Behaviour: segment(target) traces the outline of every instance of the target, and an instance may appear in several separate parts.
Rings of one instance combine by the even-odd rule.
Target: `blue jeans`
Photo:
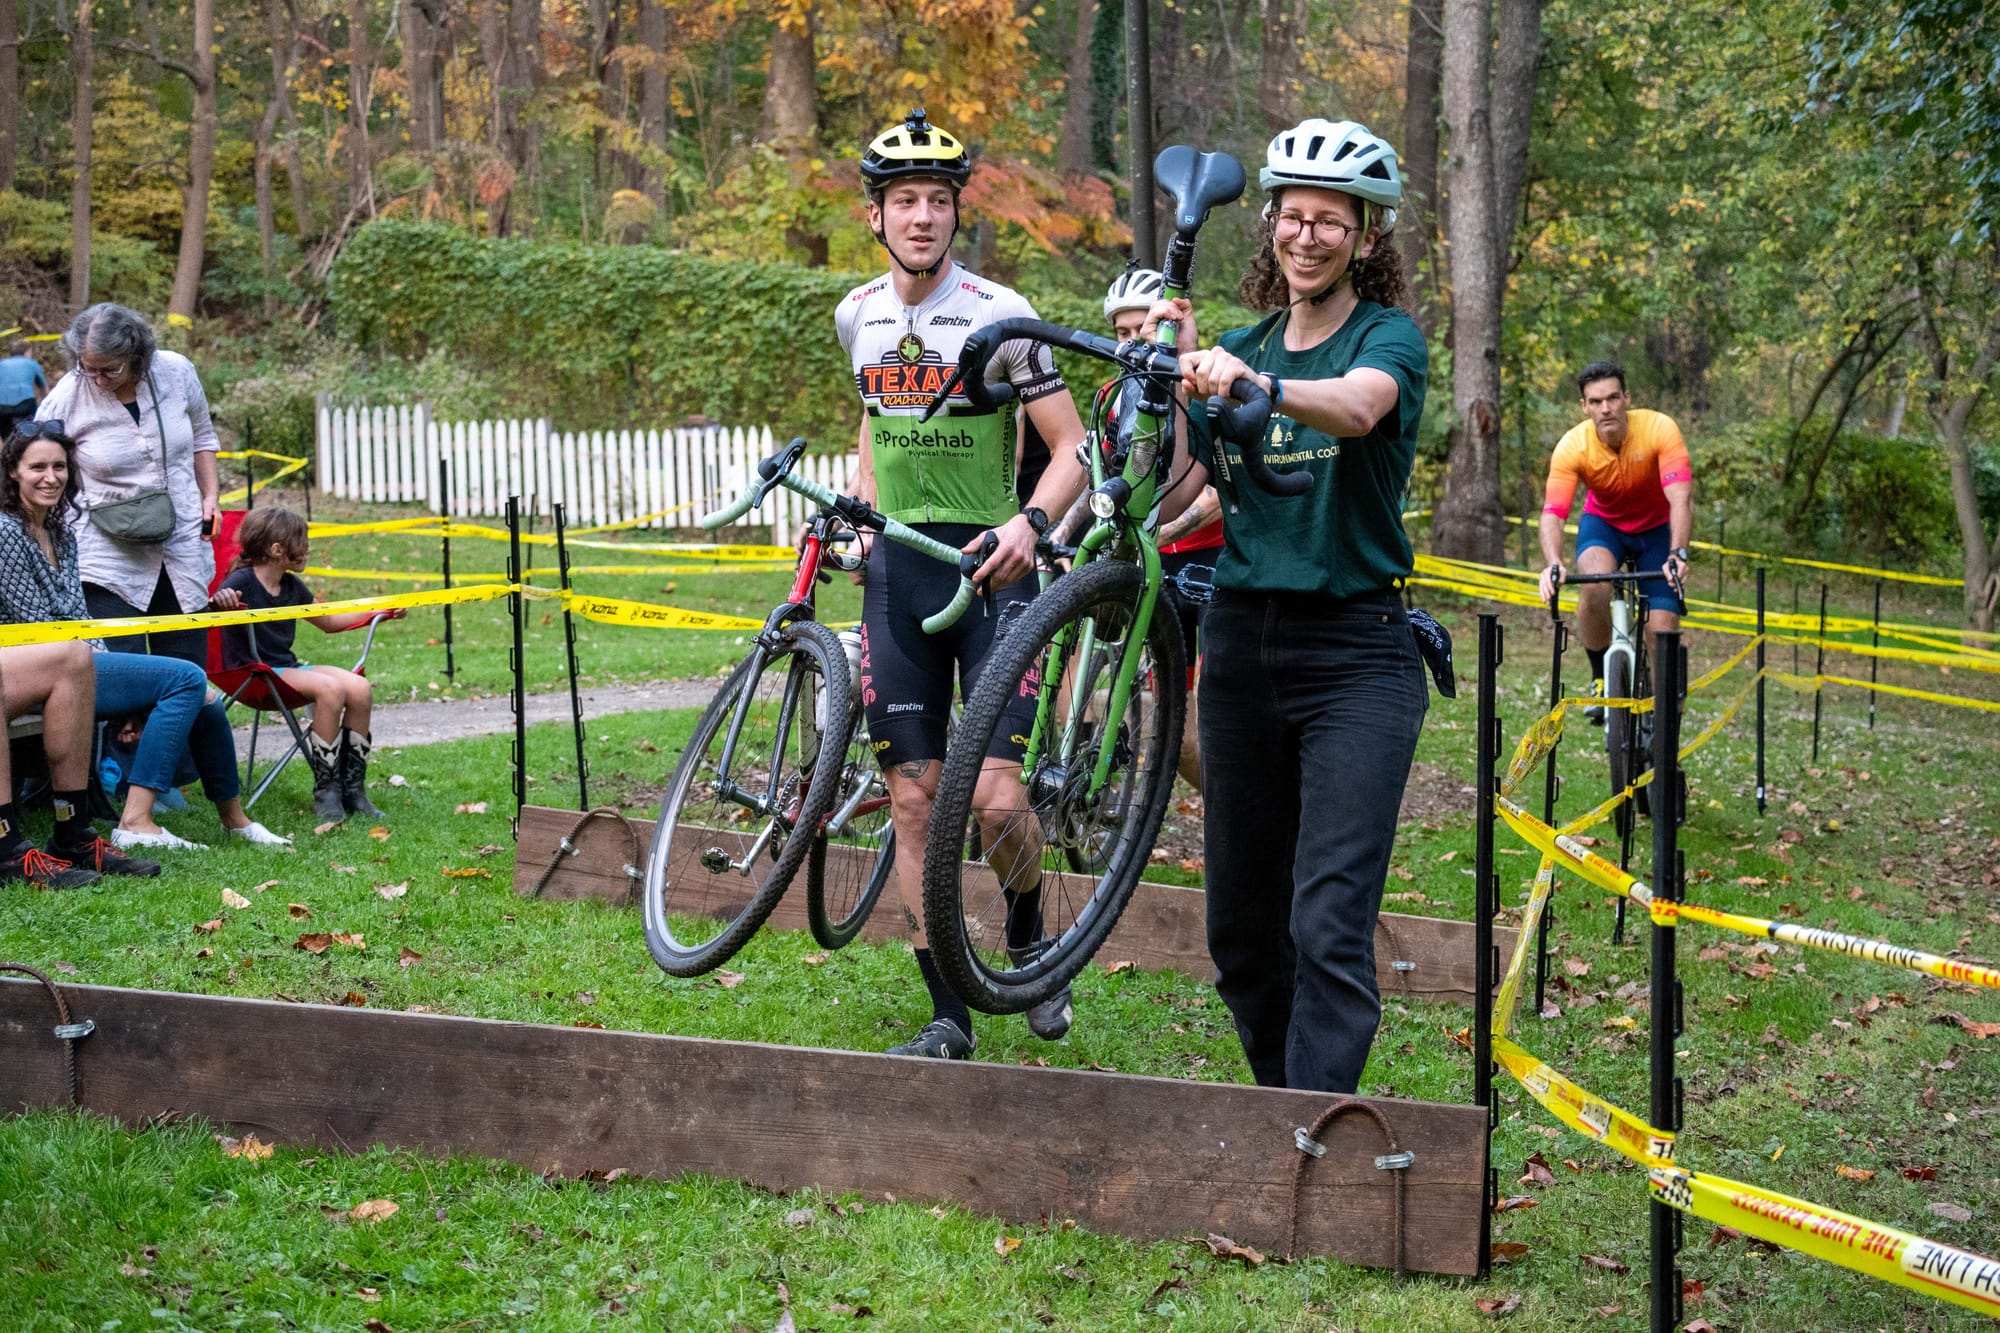
[[[1381,1016],[1372,945],[1402,798],[1428,702],[1428,687],[1404,609],[1390,591],[1337,601],[1293,595],[1220,592],[1204,616],[1199,728],[1204,770],[1207,925],[1218,992],[1229,1008],[1258,1084],[1351,1094],[1358,1085]]]
[[[191,752],[207,798],[218,803],[235,798],[241,791],[233,736],[222,705],[206,703],[207,678],[203,669],[178,658],[110,651],[92,654],[96,671],[95,712],[100,716],[117,716],[151,710],[144,725],[130,776],[131,783],[159,792],[174,786],[175,769],[184,748]]]

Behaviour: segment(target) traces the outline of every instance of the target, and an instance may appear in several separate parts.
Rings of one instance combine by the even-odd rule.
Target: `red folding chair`
[[[210,683],[222,692],[225,709],[239,704],[252,710],[251,740],[243,778],[245,811],[251,808],[291,761],[304,750],[307,730],[297,715],[311,700],[285,684],[278,670],[260,662],[234,668],[223,667],[222,628],[209,630],[207,672]],[[213,546],[217,571],[210,585],[211,594],[231,570],[240,551],[238,530],[249,511],[220,510]],[[268,766],[261,780],[252,785],[261,718],[265,712],[276,712],[284,721],[292,737],[292,746]],[[379,623],[390,615],[381,611],[347,630],[367,628],[362,652],[350,670],[363,675]],[[251,647],[256,649],[256,625],[248,625]]]

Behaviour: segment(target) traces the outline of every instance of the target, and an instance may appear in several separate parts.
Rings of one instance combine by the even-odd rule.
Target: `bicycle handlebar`
[[[1561,573],[1556,580],[1557,584],[1606,583],[1627,581],[1664,580],[1669,582],[1673,581],[1664,568],[1651,571],[1618,571],[1606,573]]]
[[[805,450],[806,442],[802,437],[758,463],[759,481],[724,508],[702,516],[698,521],[704,529],[714,530],[756,508],[774,487],[782,486],[833,511],[855,528],[869,530],[960,568],[959,587],[949,604],[921,622],[926,632],[936,634],[956,623],[977,592],[970,575],[982,565],[998,545],[991,533],[978,552],[961,552],[878,512],[856,497],[842,495],[810,479],[793,476],[791,469]]]
[[[1218,397],[1209,399],[1207,410],[1210,422],[1225,439],[1238,445],[1242,453],[1246,472],[1260,489],[1279,497],[1293,497],[1303,494],[1311,488],[1313,480],[1309,472],[1273,473],[1265,461],[1262,447],[1273,404],[1263,387],[1247,376],[1232,384],[1229,397],[1242,406],[1232,406],[1228,399]]]

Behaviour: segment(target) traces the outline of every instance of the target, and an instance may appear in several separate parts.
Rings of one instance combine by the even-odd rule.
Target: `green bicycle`
[[[987,383],[985,366],[1005,342],[1023,337],[1111,362],[1122,371],[1115,411],[1101,394],[1086,445],[1092,488],[1056,532],[1089,521],[1074,548],[1045,536],[1037,547],[1042,560],[1074,560],[1003,632],[966,704],[943,765],[927,838],[923,900],[932,956],[949,985],[971,1006],[990,1013],[1020,1013],[1053,996],[1087,964],[1121,915],[1149,859],[1175,780],[1187,695],[1181,636],[1173,616],[1155,615],[1162,580],[1155,533],[1159,499],[1169,490],[1178,367],[1173,324],[1163,323],[1156,342],[1119,343],[1097,334],[1031,319],[1007,319],[978,331],[964,345],[956,372],[928,406],[926,420],[960,387],[977,407],[991,408],[1013,397],[1011,385]],[[1175,202],[1176,223],[1163,268],[1168,299],[1188,293],[1198,231],[1213,207],[1240,198],[1246,177],[1235,158],[1176,145],[1158,155],[1155,179]],[[1274,495],[1298,495],[1311,485],[1306,474],[1272,474],[1261,455],[1272,404],[1259,385],[1246,377],[1207,409],[1217,431],[1241,450],[1243,472]],[[1018,786],[1006,782],[1002,808],[975,806],[992,744],[1015,692],[1035,692],[1038,705],[1021,764]],[[966,828],[986,827],[976,862],[966,860]],[[1217,450],[1221,481],[1233,487],[1229,461]]]

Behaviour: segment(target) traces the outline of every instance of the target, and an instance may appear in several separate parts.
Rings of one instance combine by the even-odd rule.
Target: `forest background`
[[[970,267],[1020,288],[1047,317],[1088,325],[1132,249],[1128,10],[1113,0],[0,0],[0,328],[53,333],[87,300],[118,299],[146,311],[198,362],[228,431],[255,428],[258,447],[310,452],[313,398],[430,402],[437,416],[542,415],[563,429],[657,426],[698,414],[844,446],[855,412],[828,316],[847,288],[884,264],[862,214],[856,158],[870,134],[918,104],[975,147],[958,254]],[[1415,504],[1435,505],[1438,552],[1493,561],[1520,551],[1507,517],[1536,514],[1547,450],[1576,417],[1574,369],[1604,355],[1627,364],[1636,401],[1678,417],[1697,457],[1701,536],[1726,518],[1730,543],[1963,575],[1965,620],[1991,629],[2000,592],[2000,408],[2000,18],[1979,1],[1710,0],[1155,0],[1148,9],[1151,141],[1233,150],[1255,171],[1271,132],[1308,115],[1362,120],[1398,145],[1411,196],[1396,237],[1434,363]],[[1211,335],[1244,319],[1233,289],[1258,239],[1255,203],[1223,211],[1207,230],[1197,285]]]

